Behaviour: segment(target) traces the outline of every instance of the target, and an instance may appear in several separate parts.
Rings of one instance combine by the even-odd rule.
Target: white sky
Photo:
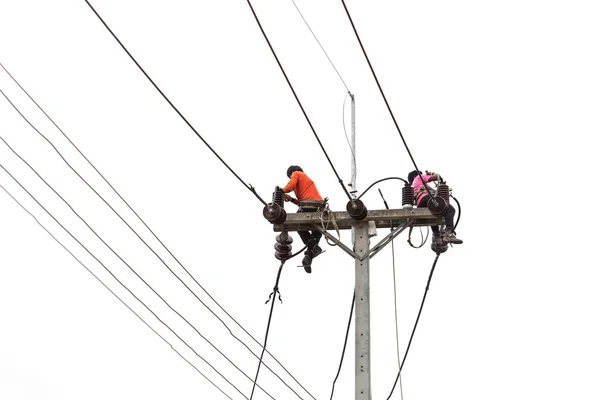
[[[599,399],[600,345],[597,243],[596,176],[600,101],[599,8],[594,1],[407,2],[347,0],[348,7],[401,130],[420,169],[440,172],[449,182],[463,209],[457,233],[466,242],[441,255],[402,377],[404,399]],[[214,298],[262,343],[270,306],[265,305],[280,263],[273,257],[274,231],[262,215],[262,205],[213,155],[149,83],[83,1],[0,0],[0,60]],[[0,399],[226,399],[102,286],[4,192],[0,190]],[[267,45],[246,2],[96,0],[93,5],[142,66],[218,154],[268,202],[275,185],[285,185],[287,166],[298,163],[315,181],[333,210],[345,210],[346,198]],[[311,276],[298,267],[299,258],[286,263],[279,283],[283,302],[276,303],[267,347],[316,399],[328,399],[339,362],[354,283],[354,262],[346,253],[323,242],[326,252],[316,259]],[[254,378],[258,361],[167,270],[164,265],[63,162],[49,144],[0,96],[0,136],[49,182],[109,245],[246,374]],[[356,99],[358,192],[380,178],[406,175],[413,167],[358,44],[340,1],[296,1]],[[343,181],[350,182],[350,153],[343,126],[346,90],[290,1],[254,0],[253,5],[317,133]],[[252,384],[154,296],[33,172],[0,141],[0,161],[62,224],[179,334],[248,397]],[[390,245],[371,261],[372,399],[386,399],[397,372],[391,249]],[[78,171],[216,313],[217,308],[1,69],[0,88]],[[176,348],[234,399],[243,398],[131,297],[1,169],[0,182],[88,267]],[[435,254],[429,248],[411,249],[403,233],[395,242],[401,353],[406,346]],[[334,398],[348,399],[354,396],[354,342],[351,336]],[[298,398],[263,366],[258,382],[276,399]],[[401,184],[392,180],[379,185],[391,207],[401,207]],[[362,198],[369,209],[385,208],[375,188]],[[265,361],[305,399],[310,398],[267,356]],[[261,349],[226,317],[228,326],[257,353]],[[258,390],[253,399],[269,398]],[[341,237],[350,246],[348,230]]]

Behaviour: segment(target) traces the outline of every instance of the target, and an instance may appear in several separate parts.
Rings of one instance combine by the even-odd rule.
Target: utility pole
[[[315,212],[293,213],[287,214],[284,222],[273,225],[275,232],[317,230],[319,231],[355,260],[355,396],[355,400],[371,400],[370,338],[370,307],[369,264],[371,259],[397,236],[408,227],[443,225],[444,219],[435,216],[426,208],[404,208],[400,209],[371,210],[367,212],[365,218],[361,220],[356,220],[347,212],[339,212],[331,211],[326,214]],[[348,247],[329,232],[335,226],[338,230],[352,229],[355,234],[353,249]],[[369,241],[369,223],[377,228],[394,228],[371,249]],[[335,220],[335,224],[327,223]]]
[[[371,400],[370,351],[370,280],[369,257],[363,260],[355,257],[355,400]],[[352,198],[356,200],[358,190],[356,180],[357,171],[356,152],[355,96],[349,92],[351,103],[351,178]],[[362,221],[352,226],[352,240],[354,252],[358,255],[369,253],[369,247],[368,222]]]
[[[275,232],[318,230],[355,260],[355,400],[372,400],[371,390],[370,329],[370,260],[397,236],[408,227],[442,225],[444,220],[433,215],[429,209],[412,207],[412,188],[408,187],[408,205],[404,204],[402,209],[368,210],[358,217],[347,212],[309,212],[285,214],[274,208],[265,207],[264,215],[271,217]],[[355,98],[349,91],[351,102],[351,149],[352,153],[351,164],[351,202],[361,202],[357,198],[356,171]],[[348,247],[328,232],[328,229],[352,229],[352,248]],[[376,234],[377,228],[392,228],[390,232],[371,249],[370,245],[370,237]],[[403,203],[406,201],[403,187]]]

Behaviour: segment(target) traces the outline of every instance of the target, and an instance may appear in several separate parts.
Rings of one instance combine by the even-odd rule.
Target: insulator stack
[[[448,204],[444,198],[437,196],[435,196],[428,201],[427,206],[430,211],[433,215],[437,217],[441,217],[445,216],[448,208]]]
[[[357,199],[348,201],[346,209],[351,218],[355,220],[363,220],[367,215],[367,209],[361,200]]]
[[[450,200],[450,190],[449,186],[445,183],[440,183],[438,187],[437,194],[438,196],[443,198],[448,204]]]
[[[276,186],[272,196],[272,202],[279,205],[280,207],[284,207],[284,202],[283,193],[282,189],[278,186]]]
[[[283,207],[276,203],[270,203],[263,208],[263,215],[270,223],[275,224],[282,224],[287,219],[287,214]]]
[[[412,186],[407,183],[402,189],[402,202],[403,208],[412,208],[414,204],[413,203],[413,190]]]
[[[275,258],[281,261],[284,261],[290,258],[292,254],[292,245],[293,239],[289,236],[287,231],[284,231],[276,237],[276,242],[274,246],[275,250]]]

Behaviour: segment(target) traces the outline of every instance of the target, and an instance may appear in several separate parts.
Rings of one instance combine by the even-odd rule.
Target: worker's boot
[[[445,243],[443,239],[442,234],[440,231],[434,231],[432,237],[431,248],[435,253],[439,254],[444,252],[447,251],[448,247],[447,243]]]
[[[446,228],[442,236],[444,243],[451,244],[462,244],[463,242],[461,239],[457,238],[450,228]]]
[[[315,245],[312,249],[312,258],[314,258],[318,256],[318,255],[322,253],[322,250],[319,245]]]
[[[318,242],[315,238],[311,238],[307,243],[307,251],[311,251],[309,255],[313,258],[317,257],[318,255],[322,253],[322,249],[318,246]]]
[[[309,251],[307,251],[306,250],[305,255],[302,261],[302,265],[304,268],[305,272],[310,273],[312,272],[312,266],[311,268],[312,262],[312,258],[309,254]]]

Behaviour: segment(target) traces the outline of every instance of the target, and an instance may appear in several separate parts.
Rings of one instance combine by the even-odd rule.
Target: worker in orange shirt
[[[292,165],[287,170],[287,174],[289,181],[286,186],[282,189],[285,201],[292,201],[299,206],[298,212],[316,212],[324,203],[323,199],[319,193],[313,181],[305,174],[300,166]],[[298,231],[299,236],[307,247],[302,263],[304,268],[307,273],[312,273],[311,267],[313,258],[319,255],[322,251],[318,244],[323,234],[317,230],[311,231]],[[293,198],[287,193],[294,192],[296,199]]]

